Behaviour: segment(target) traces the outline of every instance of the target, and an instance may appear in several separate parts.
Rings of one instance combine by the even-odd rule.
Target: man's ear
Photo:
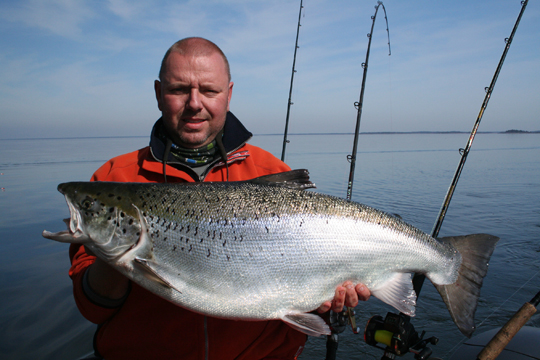
[[[157,102],[159,111],[162,111],[161,96],[161,83],[159,80],[155,80],[154,84],[154,88]]]
[[[234,83],[232,82],[230,82],[228,88],[228,96],[227,111],[230,111],[229,106],[230,108],[230,103],[232,95],[233,87]]]

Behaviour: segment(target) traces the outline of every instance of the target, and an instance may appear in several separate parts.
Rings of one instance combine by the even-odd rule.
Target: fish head
[[[132,203],[126,193],[125,189],[118,183],[90,182],[72,182],[59,184],[58,189],[65,197],[70,213],[70,218],[65,220],[68,230],[56,233],[43,232],[43,236],[56,241],[83,244],[97,255],[105,259],[111,259],[119,257],[135,245],[139,238],[141,231],[141,222],[138,210]]]

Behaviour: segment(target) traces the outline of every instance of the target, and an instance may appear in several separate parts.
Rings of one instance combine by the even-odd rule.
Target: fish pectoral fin
[[[370,289],[372,295],[373,295],[382,301],[392,306],[404,314],[411,316],[415,316],[416,296],[412,282],[412,273],[393,273],[389,279],[380,286],[374,289]]]
[[[296,312],[287,314],[281,317],[282,322],[283,321],[293,328],[301,332],[311,336],[330,335],[331,333],[330,328],[322,318],[316,314]]]
[[[134,258],[134,264],[137,268],[141,270],[144,276],[151,281],[158,283],[163,286],[181,292],[177,289],[159,273],[159,265],[151,261],[144,259],[138,258]]]

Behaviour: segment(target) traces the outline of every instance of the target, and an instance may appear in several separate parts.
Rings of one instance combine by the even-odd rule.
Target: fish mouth
[[[71,217],[63,220],[67,227],[67,229],[59,232],[50,232],[46,230],[42,231],[42,236],[49,239],[61,242],[70,243],[86,243],[92,240],[86,235],[82,226],[82,220],[79,212],[72,204],[68,197],[66,195],[66,201],[68,205]]]

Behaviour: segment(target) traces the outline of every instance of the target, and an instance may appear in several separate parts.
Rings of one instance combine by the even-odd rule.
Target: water
[[[68,217],[68,208],[55,186],[60,182],[89,179],[94,170],[111,157],[147,145],[147,137],[128,138],[49,139],[45,140],[0,140],[0,296],[0,352],[2,359],[74,359],[91,351],[95,326],[87,321],[78,313],[71,294],[71,281],[67,275],[69,264],[67,253],[68,246],[41,238],[41,230],[59,231],[65,228],[60,219]],[[479,134],[476,138],[441,230],[441,236],[486,232],[501,237],[491,262],[476,316],[479,333],[500,326],[525,302],[538,292],[540,283],[540,134]],[[361,136],[353,192],[353,199],[386,211],[399,214],[408,222],[430,233],[460,157],[457,149],[466,146],[468,134],[384,134]],[[346,158],[352,147],[352,135],[291,135],[285,160],[293,168],[308,168],[319,192],[345,197],[350,166]],[[433,354],[445,359],[464,338],[452,322],[444,305],[427,280],[421,292],[414,327],[440,339]],[[381,359],[382,351],[364,344],[362,335],[354,335],[348,328],[340,337],[338,359]],[[391,308],[374,298],[357,306],[357,322],[362,329],[372,314],[385,315]],[[325,338],[310,338],[301,359],[323,359],[325,354]],[[255,136],[251,142],[268,150],[280,158],[282,136]],[[528,325],[540,326],[540,315],[534,315]]]

